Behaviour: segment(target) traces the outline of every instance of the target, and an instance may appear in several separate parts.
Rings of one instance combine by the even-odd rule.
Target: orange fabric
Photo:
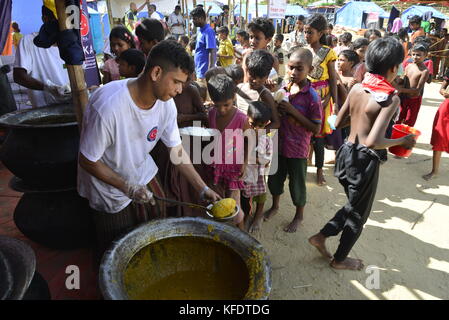
[[[413,32],[410,39],[411,39],[411,43],[413,44],[416,38],[420,36],[425,36],[425,32],[423,28],[418,29],[417,31]]]
[[[13,42],[12,31],[13,33],[12,26],[10,26],[10,32],[9,32],[7,40],[3,51],[1,55],[6,56],[12,55]]]

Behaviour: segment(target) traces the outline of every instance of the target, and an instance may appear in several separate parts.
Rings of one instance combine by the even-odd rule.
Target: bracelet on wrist
[[[205,193],[209,190],[209,187],[208,186],[204,186],[204,187],[200,193],[200,200],[204,200]]]

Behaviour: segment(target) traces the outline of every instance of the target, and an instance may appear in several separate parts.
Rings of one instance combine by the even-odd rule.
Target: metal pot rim
[[[115,240],[102,257],[99,273],[99,286],[103,296],[107,300],[125,300],[129,299],[124,289],[123,278],[123,273],[132,257],[143,248],[160,240],[176,237],[189,236],[200,237],[216,241],[215,236],[223,237],[218,242],[226,246],[238,254],[247,266],[250,279],[249,288],[244,298],[246,300],[250,299],[267,300],[271,290],[271,264],[266,252],[260,243],[248,234],[235,227],[209,219],[189,217],[182,218],[170,218],[154,220],[144,224]],[[170,234],[149,236],[152,232],[163,231],[163,226],[170,230]],[[192,226],[192,231],[184,232],[179,228],[183,226]],[[249,263],[255,259],[257,263]],[[119,279],[113,275],[119,275]],[[126,250],[127,245],[130,249]]]
[[[36,267],[36,257],[34,251],[29,245],[22,241],[11,237],[0,235],[0,247],[3,255],[10,267],[11,274],[13,281],[13,287],[7,299],[12,300],[21,300],[29,287],[34,275]]]
[[[78,125],[77,121],[73,122],[61,123],[42,125],[23,124],[17,123],[11,123],[7,121],[12,118],[12,117],[28,113],[37,113],[42,112],[47,110],[50,111],[57,109],[66,110],[68,106],[73,106],[69,104],[53,104],[48,106],[44,107],[35,108],[15,111],[5,114],[0,117],[0,127],[12,128],[21,129],[34,129],[53,128],[74,126]],[[67,113],[58,113],[60,114],[69,114]],[[57,113],[54,115],[59,115]],[[71,113],[74,114],[74,112]]]

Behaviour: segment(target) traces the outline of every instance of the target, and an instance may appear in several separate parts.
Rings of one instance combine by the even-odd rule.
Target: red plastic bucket
[[[414,128],[404,124],[394,124],[392,132],[391,139],[398,139],[410,134],[414,134],[415,136],[415,141],[421,135],[420,131]],[[393,154],[400,157],[408,157],[412,154],[412,149],[407,149],[401,146],[394,146],[389,148],[389,151]]]

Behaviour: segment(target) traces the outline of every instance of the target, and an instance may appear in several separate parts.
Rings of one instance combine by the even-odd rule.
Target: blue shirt
[[[209,49],[217,49],[216,40],[216,36],[214,31],[209,24],[205,24],[204,26],[197,31],[197,38],[195,50],[195,57],[194,59],[197,78],[205,79],[205,74],[208,70],[209,64]]]

